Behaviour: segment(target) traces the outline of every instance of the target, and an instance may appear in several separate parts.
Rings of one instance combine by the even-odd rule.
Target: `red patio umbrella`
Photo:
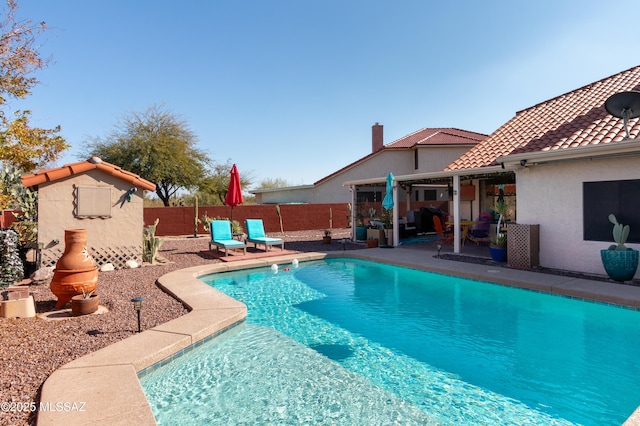
[[[240,177],[236,165],[234,164],[231,169],[230,174],[230,180],[228,190],[225,199],[225,204],[231,206],[231,220],[233,220],[233,208],[238,205],[243,203],[242,190],[241,191]]]

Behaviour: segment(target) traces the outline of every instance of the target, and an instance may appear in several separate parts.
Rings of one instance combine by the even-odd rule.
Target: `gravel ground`
[[[39,318],[9,319],[0,318],[0,369],[2,376],[0,387],[0,402],[2,410],[0,414],[0,425],[14,425],[35,424],[37,414],[17,410],[20,404],[39,403],[41,385],[54,370],[75,359],[130,336],[137,330],[137,319],[130,300],[138,296],[145,297],[141,319],[142,330],[148,329],[183,315],[187,312],[181,304],[154,285],[159,277],[174,270],[219,261],[201,256],[201,251],[209,249],[207,237],[166,237],[159,253],[161,264],[134,269],[100,272],[97,291],[100,297],[100,304],[108,309],[108,313],[50,321]],[[334,241],[328,245],[322,244],[323,230],[269,234],[275,237],[284,237],[287,250],[310,251],[325,251],[364,248],[363,244],[345,243],[335,240],[349,237],[350,229],[333,229]],[[30,290],[36,300],[36,312],[41,313],[53,312],[56,299],[47,285],[31,285]]]

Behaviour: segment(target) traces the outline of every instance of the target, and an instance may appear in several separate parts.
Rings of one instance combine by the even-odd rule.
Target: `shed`
[[[23,185],[38,192],[38,245],[41,249],[42,266],[54,266],[64,251],[64,229],[87,229],[87,249],[98,265],[112,263],[115,268],[123,268],[128,259],[142,263],[144,222],[143,215],[143,205],[144,191],[155,191],[155,184],[117,166],[103,161],[98,157],[93,156],[87,160],[41,171],[21,177]]]

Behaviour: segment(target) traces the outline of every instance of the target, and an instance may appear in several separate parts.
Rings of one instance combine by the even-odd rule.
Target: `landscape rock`
[[[106,263],[102,265],[101,264],[100,271],[103,272],[112,271],[115,269],[113,264],[111,263]]]

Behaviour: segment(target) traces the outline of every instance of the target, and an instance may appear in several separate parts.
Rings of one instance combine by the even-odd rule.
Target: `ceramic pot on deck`
[[[98,269],[94,260],[89,254],[86,247],[87,233],[87,229],[74,229],[70,230],[65,230],[65,249],[63,254],[57,262],[54,271],[54,275],[50,284],[50,289],[58,298],[56,309],[60,309],[76,295],[92,292],[96,289],[98,278]]]

